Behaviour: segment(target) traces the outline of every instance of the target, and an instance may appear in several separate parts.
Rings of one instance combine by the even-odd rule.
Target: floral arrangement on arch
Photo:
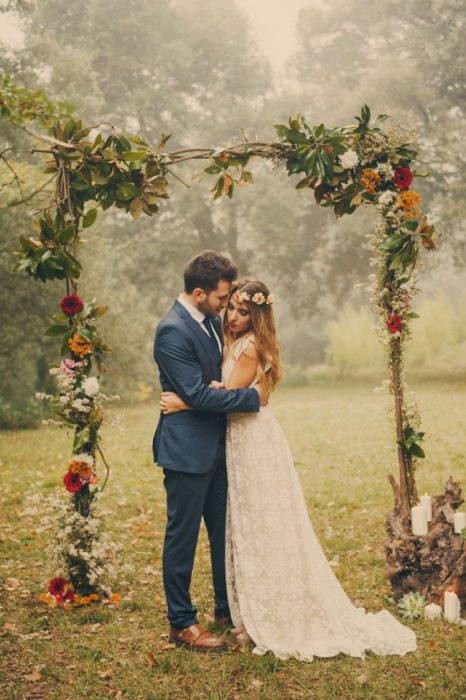
[[[51,579],[47,593],[41,594],[40,599],[52,607],[69,604],[82,605],[103,599],[115,602],[119,600],[118,594],[112,593],[111,583],[116,578],[115,556],[119,549],[102,529],[103,520],[95,514],[96,500],[105,487],[110,472],[99,442],[99,428],[108,414],[106,407],[108,402],[119,397],[105,395],[101,390],[98,376],[93,373],[93,359],[97,372],[101,367],[101,356],[107,349],[97,334],[94,320],[106,312],[106,307],[97,307],[94,301],[85,303],[77,294],[67,294],[60,302],[61,311],[54,314],[54,323],[45,334],[60,339],[62,358],[58,366],[51,366],[50,373],[57,381],[57,395],[36,394],[37,398],[51,402],[54,418],[47,422],[74,430],[73,452],[63,476],[63,487],[71,496],[70,502],[51,495],[47,501],[47,507],[42,516],[43,529],[51,534],[47,549],[49,568],[62,574]],[[96,458],[99,453],[106,470],[105,480],[100,484],[96,469]],[[26,512],[41,515],[37,509],[29,507]]]

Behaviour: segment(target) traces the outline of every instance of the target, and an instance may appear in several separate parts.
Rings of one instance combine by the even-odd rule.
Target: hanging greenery
[[[366,104],[351,126],[329,128],[322,124],[311,126],[301,114],[275,127],[276,139],[264,142],[242,141],[220,149],[202,148],[166,150],[170,135],[163,135],[155,147],[142,136],[123,133],[106,123],[87,126],[71,114],[69,105],[55,105],[41,93],[18,88],[7,78],[0,84],[0,106],[2,117],[28,131],[38,142],[33,152],[44,154],[46,172],[55,178],[54,197],[35,213],[34,235],[20,238],[16,269],[41,282],[64,280],[66,291],[45,334],[58,340],[62,360],[50,370],[57,378],[57,395],[44,397],[52,402],[56,422],[74,431],[72,455],[63,479],[65,488],[70,494],[72,507],[61,511],[60,528],[65,529],[65,511],[73,522],[67,549],[60,537],[61,555],[54,559],[60,583],[60,592],[49,591],[51,603],[71,601],[72,596],[109,595],[109,586],[100,582],[99,572],[103,573],[102,555],[91,557],[93,528],[82,538],[83,523],[94,515],[93,499],[106,484],[108,471],[102,486],[95,466],[99,457],[106,466],[98,435],[105,417],[106,398],[100,386],[107,346],[99,334],[98,321],[108,308],[77,294],[81,268],[79,255],[82,233],[94,224],[100,211],[115,206],[134,217],[157,214],[168,198],[171,181],[181,179],[176,170],[181,163],[202,161],[204,175],[215,179],[210,189],[215,200],[223,196],[232,198],[237,187],[250,185],[255,181],[249,167],[254,158],[265,159],[285,168],[289,175],[301,175],[295,189],[312,191],[317,205],[333,209],[337,217],[351,214],[364,204],[375,208],[377,215],[374,233],[367,237],[372,256],[372,300],[380,321],[379,330],[387,349],[389,375],[388,386],[394,397],[401,515],[408,522],[410,505],[416,502],[415,469],[417,460],[424,457],[418,411],[412,397],[407,397],[402,358],[414,314],[411,303],[416,290],[416,268],[420,249],[435,250],[435,228],[420,211],[421,196],[412,189],[413,178],[427,176],[416,169],[415,135],[396,126],[384,126],[386,114],[373,119]],[[47,134],[30,131],[28,124],[32,122],[44,128]]]

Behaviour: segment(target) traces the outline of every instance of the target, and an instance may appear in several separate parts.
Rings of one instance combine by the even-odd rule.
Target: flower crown
[[[235,298],[239,303],[248,302],[258,305],[268,304],[269,305],[273,304],[274,298],[272,294],[270,294],[266,297],[262,292],[257,292],[251,295],[244,291],[234,293]]]

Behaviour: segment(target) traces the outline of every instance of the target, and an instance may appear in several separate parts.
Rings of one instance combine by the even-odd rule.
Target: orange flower
[[[73,354],[78,356],[82,358],[91,353],[93,345],[79,334],[75,334],[68,342],[69,348]]]
[[[361,178],[361,183],[366,190],[370,193],[374,193],[377,189],[377,185],[381,182],[381,178],[379,174],[375,171],[366,167],[363,171]]]
[[[87,596],[80,596],[76,594],[74,599],[74,603],[78,605],[85,605],[91,603],[91,602],[99,600],[99,596],[98,595],[93,593]]]
[[[399,195],[396,202],[397,206],[402,209],[404,213],[404,217],[407,219],[415,219],[419,217],[420,213],[416,207],[422,202],[422,198],[419,194],[412,190],[409,190]]]
[[[109,598],[112,603],[120,603],[121,601],[121,595],[117,593],[112,593]]]
[[[69,471],[80,476],[81,479],[89,480],[93,473],[93,467],[89,465],[89,463],[82,461],[76,460],[72,460],[69,466]]]

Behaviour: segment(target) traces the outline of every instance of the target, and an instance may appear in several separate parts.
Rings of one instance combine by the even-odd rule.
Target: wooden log
[[[466,609],[466,544],[461,535],[454,532],[453,521],[454,512],[463,502],[460,485],[450,477],[446,485],[444,494],[432,497],[432,520],[429,524],[428,534],[424,536],[413,535],[411,527],[403,516],[399,489],[394,478],[390,474],[389,479],[394,491],[395,507],[386,517],[386,527],[388,538],[385,544],[387,575],[391,584],[396,601],[409,591],[418,591],[431,602],[443,605],[443,597],[446,590],[454,590],[460,598],[462,608]]]

